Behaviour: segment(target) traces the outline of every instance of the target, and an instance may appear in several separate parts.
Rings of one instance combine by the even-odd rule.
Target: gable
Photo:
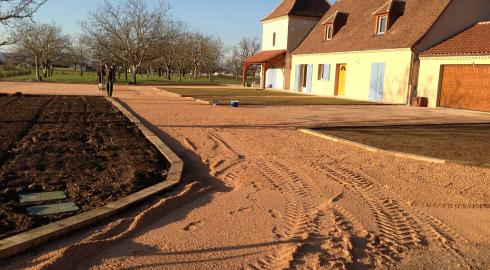
[[[315,27],[296,50],[292,54],[306,54],[351,51],[373,50],[401,48],[411,48],[430,28],[447,6],[451,0],[407,0],[405,4],[403,16],[399,17],[386,34],[380,36],[375,34],[376,22],[376,13],[390,1],[384,0],[342,0],[336,2]],[[347,22],[338,32],[332,40],[324,41],[325,26],[321,23],[326,21],[334,15],[336,11],[343,12],[348,14]]]

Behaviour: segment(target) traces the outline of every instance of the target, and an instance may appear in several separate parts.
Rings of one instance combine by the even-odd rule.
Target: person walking
[[[115,73],[113,67],[106,63],[104,67],[105,74],[106,86],[107,95],[108,97],[112,97],[113,91],[113,86],[115,78]]]
[[[102,64],[99,64],[97,68],[98,83],[98,87],[100,91],[104,90],[104,72]]]

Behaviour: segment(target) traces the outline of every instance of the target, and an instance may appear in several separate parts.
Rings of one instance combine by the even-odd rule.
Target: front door
[[[339,64],[337,68],[337,75],[338,73],[337,82],[337,90],[336,92],[338,96],[345,96],[345,91],[346,93],[345,86],[346,82],[347,64]]]

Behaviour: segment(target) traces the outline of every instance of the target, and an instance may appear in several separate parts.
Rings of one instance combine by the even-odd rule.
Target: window
[[[333,25],[328,25],[326,26],[325,35],[325,40],[331,40],[333,36]]]
[[[386,15],[384,16],[379,16],[377,20],[377,33],[378,35],[385,34],[387,30],[388,18]]]
[[[318,67],[318,80],[330,81],[330,64],[319,64]]]
[[[275,47],[276,43],[276,33],[273,33],[273,37],[272,46]]]
[[[307,87],[308,73],[308,65],[301,65],[301,72],[302,88],[306,88]]]

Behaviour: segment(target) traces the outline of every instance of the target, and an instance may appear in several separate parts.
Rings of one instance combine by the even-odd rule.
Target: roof
[[[440,56],[463,55],[490,55],[490,22],[481,22],[448,39],[427,50],[420,55],[424,56]]]
[[[342,13],[338,11],[335,12],[335,13],[324,21],[323,20],[322,24],[333,24]]]
[[[336,2],[293,53],[294,54],[306,54],[338,52],[404,48],[412,48],[424,35],[432,26],[452,0],[407,0],[405,4],[404,14],[398,18],[386,34],[382,35],[375,35],[376,16],[374,14],[388,2],[385,0],[342,0]],[[325,26],[321,24],[329,19],[337,11],[342,12],[348,15],[346,24],[336,33],[332,40],[324,41],[324,36]]]
[[[263,21],[272,19],[288,15],[300,16],[309,17],[321,18],[330,7],[330,4],[324,0],[283,0],[275,10],[263,19]]]
[[[262,51],[244,60],[243,59],[243,63],[250,64],[260,64],[269,62],[269,61],[281,56],[285,56],[287,52],[286,50],[272,50],[270,51]]]
[[[381,7],[372,14],[375,15],[379,15],[388,13],[403,14],[405,4],[406,4],[405,0],[391,0],[387,2]]]

